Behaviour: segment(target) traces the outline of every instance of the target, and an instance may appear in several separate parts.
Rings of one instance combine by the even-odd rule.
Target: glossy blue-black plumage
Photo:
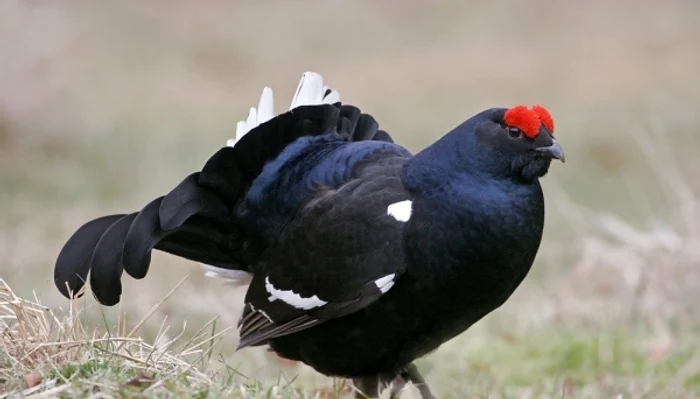
[[[538,178],[547,173],[552,158],[540,149],[554,143],[551,133],[542,128],[535,140],[516,135],[502,120],[506,109],[494,108],[475,115],[414,157],[378,127],[376,121],[355,108],[338,104],[302,107],[276,117],[252,130],[232,148],[220,149],[200,172],[190,175],[170,193],[125,219],[118,215],[87,224],[68,241],[56,263],[56,284],[80,288],[93,258],[92,282],[97,299],[110,305],[119,301],[121,269],[136,277],[145,277],[153,248],[219,267],[249,272],[252,277],[240,323],[241,347],[266,344],[283,357],[302,361],[324,374],[355,378],[358,382],[389,381],[406,370],[413,360],[437,348],[504,303],[527,275],[540,245],[544,221],[544,201]],[[390,206],[404,203],[401,216],[390,212]],[[103,234],[107,237],[100,242],[92,237]]]
[[[368,141],[350,142],[343,140],[336,132],[320,136],[300,138],[285,148],[275,160],[267,164],[260,175],[253,182],[238,211],[238,217],[247,230],[262,236],[273,235],[289,218],[292,213],[316,194],[320,187],[337,189],[350,180],[358,164],[364,161],[367,156],[371,154],[378,158],[385,156],[410,156],[409,152],[399,145],[382,141]]]
[[[394,375],[416,358],[426,354],[461,332],[505,302],[521,282],[530,269],[540,243],[544,218],[544,201],[538,180],[524,180],[519,171],[511,172],[512,160],[497,158],[484,160],[482,152],[499,151],[480,147],[500,127],[497,116],[504,114],[500,108],[479,114],[462,124],[424,151],[406,160],[395,172],[412,201],[412,216],[402,229],[403,262],[407,264],[405,272],[392,289],[372,304],[342,318],[334,319],[307,330],[273,339],[269,342],[272,348],[286,357],[303,361],[325,374],[351,376]]]

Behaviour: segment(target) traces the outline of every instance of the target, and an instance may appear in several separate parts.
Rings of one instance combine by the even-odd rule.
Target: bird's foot
[[[419,372],[416,366],[412,363],[399,375],[405,380],[410,382],[416,386],[419,391],[421,395],[422,399],[437,399],[432,393],[430,389],[423,376]]]
[[[393,379],[385,378],[375,376],[373,377],[353,378],[353,384],[356,389],[355,398],[359,399],[378,398],[381,392],[389,386],[391,390],[390,397],[392,399],[398,399],[407,381],[402,376],[397,376]]]
[[[357,399],[377,398],[383,389],[390,387],[390,399],[398,399],[406,385],[409,381],[418,389],[422,399],[436,399],[425,380],[419,372],[414,364],[410,364],[406,369],[392,379],[390,378],[382,378],[381,376],[367,377],[353,379],[353,383],[357,390],[355,397]]]

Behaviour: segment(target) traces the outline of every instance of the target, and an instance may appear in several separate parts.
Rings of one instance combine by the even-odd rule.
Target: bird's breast
[[[525,206],[512,206],[509,201],[488,203],[479,198],[462,198],[458,201],[446,201],[439,198],[417,199],[413,202],[414,215],[406,231],[406,247],[410,264],[409,272],[414,277],[422,296],[426,301],[425,312],[435,316],[436,320],[450,325],[444,326],[448,330],[462,330],[504,303],[512,294],[530,270],[541,241],[543,226],[543,205],[535,194],[534,200]]]

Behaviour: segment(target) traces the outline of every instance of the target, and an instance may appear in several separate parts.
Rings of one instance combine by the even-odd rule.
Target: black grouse
[[[167,195],[156,198],[139,211],[102,217],[86,223],[73,234],[57,257],[54,283],[67,298],[82,288],[88,277],[92,292],[101,304],[111,306],[120,302],[122,271],[139,280],[147,275],[153,248],[202,263],[209,274],[249,284],[240,323],[240,347],[267,345],[283,358],[301,361],[325,375],[351,378],[358,389],[368,396],[377,396],[381,388],[393,383],[392,396],[408,381],[417,384],[424,398],[434,397],[412,362],[439,347],[503,304],[528,274],[540,245],[544,221],[544,201],[539,179],[547,173],[552,159],[564,160],[563,150],[553,137],[554,127],[551,115],[541,106],[488,109],[471,117],[415,156],[392,140],[373,117],[339,101],[339,93],[324,86],[322,76],[308,71],[302,77],[288,112],[274,116],[272,90],[264,89],[258,108],[251,108],[247,121],[238,123],[237,138],[214,154],[199,171],[188,176]]]

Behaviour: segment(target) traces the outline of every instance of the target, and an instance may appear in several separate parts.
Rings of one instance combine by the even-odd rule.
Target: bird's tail
[[[188,176],[168,194],[158,197],[137,212],[104,216],[84,224],[70,237],[58,255],[54,272],[54,281],[61,294],[70,298],[81,290],[89,275],[92,292],[100,303],[111,306],[119,302],[122,290],[121,279],[124,270],[135,279],[145,278],[149,268],[153,248],[201,263],[208,275],[243,281],[249,273],[252,260],[247,258],[245,248],[246,234],[236,220],[235,210],[266,163],[276,158],[285,147],[298,138],[335,132],[349,141],[374,140],[391,141],[391,137],[380,129],[374,119],[353,106],[341,105],[338,93],[324,85],[321,75],[311,72],[305,72],[294,95],[289,111],[275,116],[272,89],[265,87],[257,108],[251,108],[245,121],[238,122],[235,137],[209,159],[201,170]]]

